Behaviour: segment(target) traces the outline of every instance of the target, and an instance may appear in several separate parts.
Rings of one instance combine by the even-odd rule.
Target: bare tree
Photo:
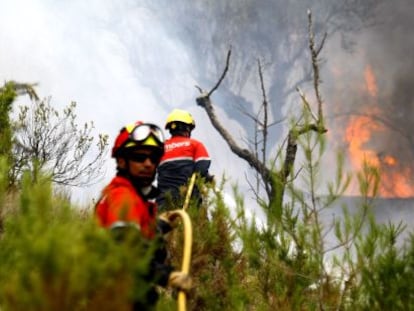
[[[319,73],[318,57],[325,41],[326,35],[324,35],[319,46],[315,46],[314,33],[312,27],[312,16],[310,11],[308,11],[308,17],[309,49],[311,53],[311,58],[313,74],[313,84],[317,105],[317,111],[316,116],[312,111],[311,106],[304,93],[298,88],[297,88],[304,107],[302,116],[292,125],[285,141],[286,145],[283,163],[281,168],[275,169],[273,164],[269,164],[267,160],[268,138],[268,133],[270,125],[268,119],[268,111],[269,107],[264,86],[261,63],[258,61],[259,75],[263,98],[261,108],[264,113],[259,116],[251,116],[255,124],[255,128],[262,128],[260,142],[262,147],[261,152],[257,152],[258,144],[255,145],[255,150],[250,150],[240,146],[220,122],[214,110],[214,106],[211,99],[213,92],[217,90],[228,72],[231,54],[231,49],[228,51],[225,68],[221,76],[218,81],[210,91],[206,92],[197,86],[201,94],[196,100],[198,105],[204,108],[212,124],[227,143],[233,153],[246,161],[259,175],[267,195],[269,209],[273,211],[278,219],[282,214],[283,196],[296,159],[298,138],[302,135],[312,131],[321,134],[325,133],[327,130],[324,125],[323,104],[319,89],[320,78]]]
[[[264,0],[259,2],[251,0],[236,0],[216,1],[212,0],[174,1],[161,0],[162,6],[159,2],[146,1],[146,5],[160,16],[168,29],[188,48],[187,52],[192,53],[189,58],[198,60],[192,64],[193,74],[201,85],[213,85],[216,79],[213,73],[222,71],[222,58],[228,49],[229,41],[233,47],[232,58],[231,79],[227,79],[220,87],[221,92],[220,97],[225,97],[229,101],[243,103],[244,109],[252,114],[256,107],[247,94],[243,92],[248,86],[252,77],[256,75],[254,57],[259,56],[265,60],[266,69],[269,85],[267,89],[268,97],[274,104],[269,107],[270,117],[282,119],[282,107],[286,104],[290,104],[290,100],[295,94],[297,86],[302,87],[312,79],[312,68],[304,57],[307,52],[306,42],[306,17],[303,13],[309,8],[318,13],[318,19],[314,28],[317,34],[324,30],[328,31],[328,37],[340,36],[342,47],[351,52],[355,46],[353,35],[362,29],[381,22],[376,14],[385,1],[371,0],[344,0],[340,1],[318,0],[301,0],[288,2],[279,0]],[[214,103],[228,112],[235,107],[225,102]],[[229,117],[243,124],[246,120],[239,115],[229,113]],[[272,138],[281,134],[276,127],[268,137]],[[288,78],[295,74],[295,82]]]
[[[16,184],[24,170],[35,171],[35,167],[51,175],[52,181],[58,185],[69,186],[82,186],[89,185],[97,181],[102,175],[103,165],[108,148],[107,135],[99,134],[96,140],[92,135],[94,127],[93,122],[86,123],[82,126],[77,126],[75,113],[76,103],[72,102],[61,113],[51,106],[51,98],[40,100],[32,86],[28,88],[18,87],[26,84],[16,84],[16,95],[29,94],[33,104],[29,106],[21,106],[17,119],[13,123],[13,161],[11,171],[11,183]]]

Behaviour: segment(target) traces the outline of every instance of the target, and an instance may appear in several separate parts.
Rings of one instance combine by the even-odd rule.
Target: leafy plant
[[[7,214],[3,221],[3,231],[0,237],[0,309],[5,310],[130,310],[132,300],[146,302],[145,297],[149,285],[145,278],[153,247],[144,247],[135,239],[128,240],[124,243],[117,243],[107,231],[97,226],[89,212],[71,208],[69,202],[52,194],[50,181],[42,177],[35,181],[31,178],[31,174],[24,174],[19,202],[14,202],[14,212]]]

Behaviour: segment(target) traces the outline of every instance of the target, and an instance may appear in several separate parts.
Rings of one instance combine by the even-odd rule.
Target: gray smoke
[[[197,119],[196,136],[205,141],[213,156],[213,173],[220,175],[224,171],[242,185],[248,166],[235,157],[210,125],[203,111],[195,105],[194,99],[198,94],[195,84],[207,89],[213,87],[224,68],[226,53],[231,46],[233,52],[228,76],[213,97],[221,118],[236,139],[243,143],[249,140],[254,129],[253,124],[239,109],[251,114],[256,114],[262,100],[257,71],[257,59],[262,62],[267,93],[271,108],[270,122],[279,120],[298,111],[300,101],[294,87],[299,86],[311,97],[309,53],[307,47],[307,10],[311,9],[318,43],[326,30],[328,37],[321,56],[323,61],[322,84],[327,113],[330,118],[330,135],[343,138],[344,118],[335,117],[357,111],[367,104],[354,88],[354,82],[363,76],[363,67],[369,62],[377,76],[379,89],[378,103],[385,112],[380,117],[396,128],[370,142],[381,152],[391,150],[408,161],[412,157],[413,143],[407,130],[411,128],[412,108],[413,39],[411,35],[413,4],[411,0],[398,0],[390,2],[385,0],[302,0],[298,1],[266,0],[204,0],[116,1],[112,0],[92,1],[87,4],[80,0],[65,1],[42,1],[4,0],[0,13],[0,41],[2,45],[0,63],[0,79],[40,83],[40,94],[53,96],[57,105],[65,105],[72,100],[77,101],[81,120],[94,120],[98,129],[113,136],[123,124],[133,118],[146,118],[162,125],[170,109],[177,107],[189,109]],[[282,140],[287,123],[272,127],[271,137],[273,152]],[[336,77],[338,70],[341,74],[339,81]]]
[[[390,118],[390,122],[396,126],[400,131],[395,133],[386,139],[386,146],[392,146],[391,149],[394,154],[401,154],[400,159],[412,167],[414,152],[414,141],[411,133],[414,126],[414,38],[412,34],[414,29],[414,22],[412,17],[414,14],[414,5],[413,1],[400,1],[402,4],[395,9],[395,14],[390,8],[386,11],[391,13],[387,24],[378,31],[379,44],[384,56],[382,60],[391,74],[388,76],[385,71],[385,75],[390,85],[389,94],[383,94],[384,105],[388,109],[387,114]],[[377,61],[379,66],[381,61]],[[395,143],[396,139],[399,143]]]
[[[322,53],[322,88],[332,137],[336,137],[334,148],[346,147],[343,142],[345,128],[350,116],[361,114],[370,116],[374,122],[378,122],[386,129],[373,134],[364,147],[374,150],[380,159],[391,156],[398,160],[399,166],[383,166],[388,170],[400,170],[413,167],[414,143],[410,133],[414,120],[413,111],[414,37],[412,37],[414,4],[411,0],[381,1],[297,1],[293,3],[284,1],[222,1],[192,1],[164,2],[164,9],[159,10],[158,4],[147,4],[156,11],[170,30],[170,34],[182,43],[188,50],[194,70],[193,74],[196,81],[207,88],[215,83],[223,69],[227,50],[232,46],[233,56],[229,73],[224,83],[213,99],[229,118],[243,125],[243,132],[234,134],[238,138],[244,134],[244,141],[252,140],[253,124],[240,110],[253,114],[257,112],[261,102],[256,60],[260,59],[264,65],[266,91],[271,104],[271,120],[276,121],[296,112],[300,103],[295,88],[298,86],[306,90],[312,100],[310,62],[307,47],[307,8],[312,10],[317,43],[325,31],[329,35]],[[375,100],[360,89],[364,84],[364,69],[369,65],[376,78],[378,93]],[[282,140],[287,123],[272,128],[271,138],[276,144]],[[341,72],[339,78],[332,73]]]
[[[362,114],[370,117],[372,121],[384,128],[373,132],[371,138],[363,147],[375,151],[380,160],[390,156],[397,160],[397,165],[388,165],[384,163],[381,168],[384,173],[407,173],[414,190],[414,180],[409,173],[414,171],[414,141],[411,133],[414,123],[414,39],[412,35],[414,24],[412,17],[414,13],[414,2],[407,0],[400,0],[391,2],[384,2],[375,9],[372,25],[354,34],[352,38],[354,44],[351,51],[344,53],[338,49],[337,61],[335,65],[342,74],[338,77],[333,77],[325,90],[333,108],[329,110],[331,117],[331,127],[335,132],[336,139],[340,142],[348,121],[354,115]],[[360,90],[364,84],[363,77],[363,70],[368,64],[371,68],[376,80],[378,92],[376,98],[372,98],[365,90]],[[327,54],[328,59],[335,59],[333,52],[338,48],[339,44]],[[389,191],[393,191],[391,183]]]

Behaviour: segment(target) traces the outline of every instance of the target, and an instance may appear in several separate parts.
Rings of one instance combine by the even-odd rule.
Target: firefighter
[[[112,157],[116,159],[117,171],[116,175],[112,180],[103,190],[101,198],[96,205],[95,214],[100,225],[111,230],[119,238],[120,233],[135,230],[144,241],[152,241],[161,235],[163,227],[165,232],[172,228],[171,221],[162,215],[157,216],[157,207],[154,199],[159,191],[152,185],[156,173],[156,169],[164,152],[164,137],[161,129],[153,124],[138,121],[122,128],[115,141],[112,151]],[[181,272],[173,271],[173,268],[165,263],[166,255],[165,247],[161,247],[154,253],[154,257],[150,265],[149,281],[156,281],[158,285],[165,286],[169,285],[179,290],[189,290],[191,283],[190,277]],[[147,295],[147,300],[143,304],[134,302],[134,310],[148,310],[144,305],[155,305],[158,299],[158,295],[154,283]]]
[[[185,186],[193,173],[197,173],[207,181],[209,182],[213,180],[213,176],[209,174],[209,169],[211,162],[209,154],[203,143],[195,139],[191,138],[191,134],[195,127],[195,122],[191,114],[187,111],[179,109],[173,109],[166,119],[165,129],[169,130],[171,137],[165,141],[165,151],[157,170],[157,185],[160,191],[160,195],[156,198],[160,209],[169,210],[182,205],[183,198],[185,197]],[[201,198],[197,187],[194,187],[193,196],[201,204]]]

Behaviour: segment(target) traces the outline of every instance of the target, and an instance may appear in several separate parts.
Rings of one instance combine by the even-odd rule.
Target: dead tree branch
[[[228,71],[230,62],[231,50],[228,50],[225,67],[218,81],[212,89],[207,92],[203,91],[201,87],[196,86],[201,94],[196,100],[197,104],[205,110],[213,126],[224,139],[234,154],[243,159],[253,168],[261,179],[268,197],[269,210],[273,210],[276,217],[279,221],[282,214],[283,198],[287,183],[296,159],[298,140],[300,136],[311,131],[322,134],[327,131],[324,126],[322,100],[319,89],[320,80],[319,73],[318,56],[322,48],[325,38],[317,49],[315,47],[311,14],[308,10],[309,28],[309,48],[311,53],[311,57],[313,72],[313,85],[318,106],[318,112],[316,117],[312,112],[310,105],[303,92],[297,89],[307,112],[312,116],[313,123],[306,122],[302,126],[298,123],[294,124],[290,130],[286,142],[285,157],[282,166],[279,171],[275,171],[272,165],[266,165],[269,126],[268,121],[268,103],[264,83],[262,68],[260,61],[258,61],[258,71],[262,96],[262,102],[263,118],[261,121],[260,116],[254,116],[248,115],[254,120],[256,127],[260,126],[262,130],[262,154],[260,158],[257,152],[258,147],[256,138],[255,153],[245,148],[240,147],[231,135],[220,122],[215,113],[211,97],[214,91],[218,89],[225,77]]]
[[[233,153],[243,159],[247,162],[256,170],[260,172],[265,172],[261,174],[266,180],[270,174],[270,172],[261,161],[258,160],[256,156],[247,149],[240,147],[233,138],[231,134],[225,129],[219,121],[216,115],[210,98],[207,93],[203,93],[203,95],[199,96],[196,100],[197,104],[205,109],[210,120],[213,126],[219,133],[227,143]]]
[[[230,60],[231,54],[231,48],[230,48],[227,54],[226,61],[226,65],[224,70],[221,76],[215,86],[208,92],[207,96],[210,97],[214,91],[218,88],[224,79],[228,71],[229,67]]]
[[[323,47],[327,35],[326,32],[318,48],[315,48],[315,43],[314,34],[312,26],[313,25],[312,20],[312,15],[310,10],[308,10],[308,21],[309,43],[309,47],[311,54],[311,58],[313,70],[313,85],[316,98],[318,106],[318,122],[323,123],[322,99],[319,88],[320,82],[319,62],[318,59],[319,54]]]

